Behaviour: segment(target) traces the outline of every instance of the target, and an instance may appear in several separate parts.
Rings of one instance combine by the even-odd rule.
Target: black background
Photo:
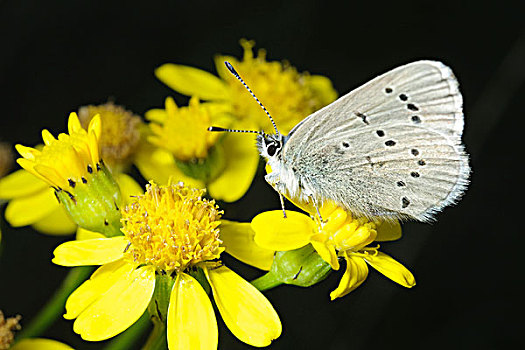
[[[446,209],[432,225],[405,223],[403,240],[383,245],[383,250],[400,260],[416,275],[417,287],[404,289],[372,270],[365,285],[344,298],[330,303],[328,293],[336,287],[342,272],[332,274],[326,281],[312,288],[280,287],[266,293],[280,314],[284,329],[282,336],[272,345],[276,349],[346,349],[425,348],[429,349],[500,348],[523,345],[522,299],[524,284],[522,254],[524,239],[521,217],[522,172],[520,164],[523,159],[522,126],[525,71],[525,10],[518,2],[442,1],[379,2],[349,1],[342,3],[323,1],[260,1],[256,2],[152,1],[113,2],[105,1],[0,1],[0,55],[1,117],[0,138],[4,141],[29,145],[39,143],[42,127],[57,133],[65,129],[67,115],[82,105],[105,102],[110,98],[139,114],[162,105],[165,97],[174,93],[153,77],[154,68],[165,62],[186,64],[214,72],[212,56],[219,53],[241,56],[240,38],[256,39],[257,48],[266,48],[269,60],[288,60],[299,69],[329,77],[341,95],[390,68],[422,58],[439,59],[452,67],[460,82],[466,118],[464,138],[473,169],[470,188],[458,206]],[[50,264],[52,249],[66,239],[41,235],[28,228],[11,229],[4,221],[0,275],[0,308],[8,315],[19,313],[28,321],[56,288],[68,269]],[[279,208],[277,195],[258,177],[252,188],[240,202],[225,206],[227,218],[247,220],[262,210]],[[60,319],[44,336],[63,340],[79,349],[98,349],[101,343],[84,343],[72,331],[72,322]],[[220,320],[220,349],[249,348],[232,336]],[[258,273],[225,257],[227,263],[249,279]],[[178,102],[186,102],[183,96],[175,95]]]

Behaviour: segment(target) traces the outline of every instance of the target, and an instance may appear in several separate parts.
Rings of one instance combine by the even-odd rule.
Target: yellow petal
[[[226,249],[226,252],[242,262],[266,271],[270,270],[273,261],[274,251],[262,248],[257,245],[254,240],[255,233],[251,227],[251,223],[238,223],[225,220],[221,220],[220,231],[220,237]]]
[[[53,252],[55,256],[52,261],[56,264],[64,266],[102,265],[122,258],[124,250],[129,243],[123,235],[118,237],[89,239],[78,241],[79,240],[66,242],[57,247]]]
[[[282,330],[282,326],[279,317],[271,304],[262,293],[249,283],[225,266],[214,269],[204,269],[205,274],[212,289],[215,302],[225,323],[231,332],[240,340],[250,345],[260,347],[270,345],[272,341],[280,336]]]
[[[45,189],[45,190],[38,192],[33,195],[12,199],[8,204],[6,208],[5,215],[6,220],[13,226],[16,227],[28,225],[35,223],[50,214],[60,206],[54,194],[54,190],[50,188]]]
[[[28,160],[34,160],[36,155],[37,156],[38,155],[42,152],[41,151],[35,148],[24,146],[20,144],[16,144],[18,145],[15,145],[15,148],[20,155]]]
[[[366,262],[362,258],[358,257],[352,257],[351,255],[346,257],[346,269],[337,288],[330,293],[331,300],[344,296],[354,290],[359,286],[366,280],[368,273],[368,268]]]
[[[8,349],[13,350],[36,350],[34,349],[43,350],[73,350],[73,348],[61,342],[56,341],[56,340],[40,338],[29,339],[25,338],[15,343],[16,344]]]
[[[157,183],[157,184],[166,185],[169,183],[176,183],[180,181],[191,187],[200,188],[205,187],[202,181],[193,179],[185,175],[177,166],[171,153],[162,149],[151,146],[141,147],[135,158],[135,164],[143,176],[144,177]]]
[[[72,221],[65,210],[63,206],[59,206],[49,214],[43,218],[32,224],[33,228],[42,233],[50,235],[68,235],[74,233],[78,226]]]
[[[75,112],[71,112],[68,119],[68,133],[71,134],[76,133],[83,129],[80,122],[78,117],[76,113]]]
[[[216,350],[218,345],[218,331],[216,319],[212,305],[208,296],[197,280],[187,274],[179,273],[173,286],[170,296],[170,301],[168,309],[167,324],[167,332],[168,346],[170,350],[205,349]]]
[[[376,241],[393,241],[401,238],[402,234],[401,226],[398,220],[393,221],[384,221],[376,222],[376,228],[377,234]]]
[[[100,233],[87,230],[80,227],[78,227],[76,234],[76,240],[85,240],[89,239],[106,238],[103,234]]]
[[[406,268],[401,264],[388,255],[378,251],[377,255],[373,255],[371,254],[364,258],[366,262],[381,273],[395,282],[400,284],[408,288],[414,287],[415,283],[415,279],[412,273]]]
[[[225,167],[222,173],[208,185],[208,191],[213,198],[231,202],[238,200],[247,192],[254,178],[259,162],[259,155],[254,143],[253,138],[246,135],[229,134],[224,137],[223,141],[224,154],[226,162]]]
[[[81,284],[68,298],[65,305],[66,313],[63,317],[66,319],[73,319],[77,318],[79,314],[101,297],[113,285],[119,280],[124,278],[124,276],[130,274],[135,267],[124,260],[126,259],[121,259],[114,262],[106,264],[98,268],[92,275],[90,279]]]
[[[144,116],[147,120],[162,124],[164,123],[167,117],[167,113],[166,113],[165,109],[149,109],[144,115]]]
[[[141,195],[145,192],[140,185],[139,185],[135,179],[128,175],[123,173],[118,173],[114,175],[115,179],[118,184],[121,191],[122,197],[124,200],[125,204],[129,204],[133,198],[131,197]]]
[[[255,239],[256,244],[263,248],[278,251],[286,251],[300,248],[308,244],[313,233],[313,221],[307,216],[301,213],[292,211],[286,211],[287,218],[284,218],[282,210],[275,210],[261,213],[254,218],[251,223],[251,227],[255,232]]]
[[[8,199],[25,196],[48,188],[49,185],[24,169],[21,169],[6,176],[0,180],[0,199]]]
[[[333,245],[328,245],[327,243],[326,236],[322,234],[318,234],[311,237],[311,243],[314,248],[324,261],[330,264],[333,270],[339,270],[340,266],[337,254]]]
[[[153,266],[144,266],[135,269],[130,273],[123,275],[96,301],[85,309],[78,317],[74,323],[73,330],[81,336],[84,340],[93,341],[101,341],[112,337],[124,331],[139,319],[146,309],[152,297],[155,285],[155,272]]]
[[[57,140],[55,138],[47,129],[43,129],[41,134],[45,145],[49,145]]]
[[[188,96],[196,96],[204,100],[220,100],[228,98],[228,88],[220,79],[210,73],[193,67],[173,64],[164,64],[155,70],[155,74],[157,78],[174,90]]]

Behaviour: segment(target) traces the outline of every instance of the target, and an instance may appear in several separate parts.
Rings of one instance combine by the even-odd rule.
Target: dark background
[[[432,225],[405,223],[403,240],[382,245],[383,249],[409,267],[419,283],[412,289],[404,289],[372,270],[366,283],[348,296],[330,303],[328,293],[336,287],[342,272],[332,274],[326,281],[312,288],[281,287],[265,293],[279,312],[285,331],[272,347],[276,349],[382,349],[389,348],[466,349],[500,348],[523,345],[522,297],[524,284],[522,254],[524,238],[520,217],[521,204],[515,199],[521,189],[522,126],[516,125],[524,116],[523,99],[525,91],[525,9],[518,2],[446,1],[375,2],[355,1],[336,3],[325,1],[260,1],[256,2],[150,1],[119,2],[97,1],[10,1],[0,1],[0,58],[1,114],[0,138],[5,141],[30,145],[38,143],[42,127],[57,133],[65,129],[67,115],[82,105],[105,102],[110,98],[139,114],[153,107],[162,106],[165,96],[174,94],[153,76],[154,67],[167,62],[186,64],[214,72],[212,56],[219,53],[241,56],[240,38],[256,39],[257,48],[266,48],[270,60],[288,59],[299,70],[329,76],[340,95],[391,68],[422,58],[439,59],[452,67],[460,82],[465,104],[466,126],[464,137],[473,170],[470,188],[458,206],[446,209]],[[22,314],[27,322],[58,285],[68,269],[50,264],[51,252],[64,238],[45,236],[26,228],[12,229],[3,220],[3,251],[0,257],[0,307],[6,315]],[[248,220],[261,210],[279,208],[278,198],[262,180],[261,174],[242,201],[225,207],[228,218]],[[98,349],[101,343],[84,344],[72,331],[72,321],[59,320],[44,336],[62,340],[79,349]],[[243,349],[249,347],[234,339],[220,318],[220,349]],[[226,258],[228,264],[248,278],[256,277],[257,272]]]

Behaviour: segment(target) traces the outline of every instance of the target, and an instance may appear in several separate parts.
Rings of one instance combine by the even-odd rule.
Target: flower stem
[[[167,340],[167,334],[166,323],[161,321],[156,318],[151,318],[154,326],[145,344],[142,349],[145,350],[163,350],[168,349]]]
[[[110,341],[108,345],[104,347],[104,350],[119,350],[130,349],[137,342],[138,338],[142,336],[146,330],[151,324],[148,312],[144,312],[144,314],[129,328],[127,330]]]
[[[262,276],[250,282],[253,285],[260,291],[263,291],[274,288],[282,284],[283,282],[278,279],[270,270],[269,272]]]
[[[82,283],[86,280],[93,270],[93,267],[83,266],[72,268],[69,272],[59,288],[47,303],[31,321],[17,336],[17,341],[24,338],[31,338],[41,335],[64,311],[65,303],[70,294]]]

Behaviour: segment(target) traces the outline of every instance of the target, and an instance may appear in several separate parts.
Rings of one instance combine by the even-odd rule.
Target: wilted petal
[[[282,330],[282,326],[279,317],[273,307],[260,291],[225,266],[214,269],[204,269],[205,274],[212,289],[215,302],[225,323],[233,334],[242,341],[253,346],[261,347],[270,345],[272,341],[280,336]]]
[[[168,346],[170,350],[181,349],[179,350],[193,349],[197,350],[204,349],[216,350],[218,343],[218,331],[216,319],[212,305],[208,296],[197,280],[187,274],[179,273],[173,286],[170,296],[167,321],[167,329]]]

